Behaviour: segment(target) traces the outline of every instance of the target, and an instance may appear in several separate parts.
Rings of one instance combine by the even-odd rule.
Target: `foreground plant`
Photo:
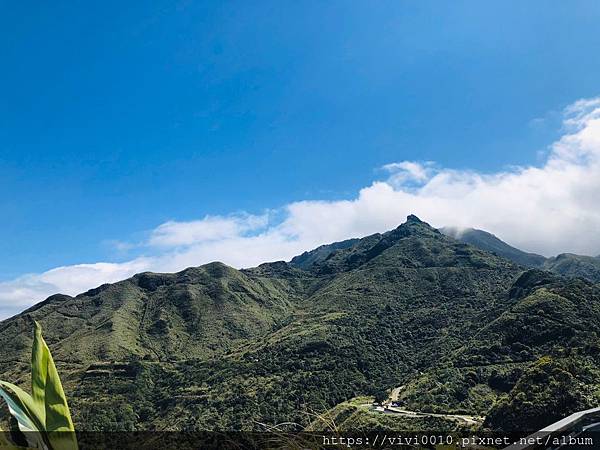
[[[78,446],[69,409],[59,376],[49,349],[42,336],[41,326],[36,321],[31,362],[31,379],[32,391],[31,395],[14,384],[0,380],[0,395],[8,405],[9,411],[15,420],[17,427],[13,432],[19,431],[24,435],[28,448],[55,450],[77,450]],[[0,448],[6,448],[3,444],[0,439]],[[24,448],[13,446],[7,448]]]

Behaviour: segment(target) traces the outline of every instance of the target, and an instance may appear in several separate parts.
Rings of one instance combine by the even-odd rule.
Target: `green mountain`
[[[568,277],[581,277],[596,282],[600,282],[600,257],[593,257],[564,253],[555,257],[549,258],[546,260],[543,266],[544,269]]]
[[[600,287],[578,278],[567,281],[547,272],[529,270],[519,277],[508,294],[512,304],[496,318],[488,323],[482,323],[478,332],[457,349],[422,375],[413,379],[402,393],[401,398],[409,407],[487,415],[487,426],[512,431],[527,424],[533,431],[560,418],[567,412],[595,406],[599,403],[600,370],[598,329],[600,325]]]
[[[310,269],[311,266],[321,263],[325,260],[337,250],[345,249],[351,247],[357,243],[360,239],[350,239],[344,241],[323,245],[313,250],[305,252],[300,255],[293,258],[290,262],[291,265],[302,269]]]
[[[596,363],[600,322],[600,287],[581,279],[567,279],[542,271],[528,271],[514,262],[442,234],[412,215],[404,224],[388,232],[319,248],[286,262],[269,263],[240,271],[216,262],[174,274],[143,273],[121,282],[102,286],[75,297],[57,295],[0,324],[0,378],[27,385],[32,318],[41,322],[64,382],[78,430],[223,430],[232,429],[255,430],[279,423],[294,423],[288,427],[318,429],[329,415],[355,411],[366,428],[418,427],[420,422],[392,419],[352,403],[354,397],[376,395],[396,387],[400,403],[415,410],[442,414],[425,418],[432,423],[450,423],[443,414],[461,414],[486,417],[485,427],[505,428],[534,413],[521,405],[534,403],[536,408],[552,407],[557,416],[600,400]],[[572,396],[555,405],[556,392],[571,392]]]
[[[547,259],[543,256],[532,253],[528,253],[511,246],[492,234],[485,231],[471,228],[462,229],[455,227],[444,227],[439,230],[444,234],[489,252],[493,253],[527,267],[541,267]]]
[[[540,268],[561,275],[569,277],[580,277],[595,282],[600,282],[600,257],[585,256],[566,253],[549,258],[532,253],[528,253],[511,246],[490,233],[484,231],[471,228],[462,229],[454,227],[443,227],[438,231],[461,241],[510,260],[525,267]]]

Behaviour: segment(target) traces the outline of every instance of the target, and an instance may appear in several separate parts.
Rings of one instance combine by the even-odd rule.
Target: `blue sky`
[[[590,99],[600,94],[600,3],[593,1],[509,1],[487,2],[371,1],[277,2],[101,2],[5,3],[0,18],[2,73],[0,112],[0,281],[10,281],[26,273],[40,273],[58,266],[100,262],[120,263],[158,250],[139,244],[167,221],[196,221],[208,216],[257,215],[305,200],[355,200],[360,190],[390,175],[381,166],[400,161],[434,161],[437,168],[493,174],[514,166],[544,166],[548,148],[564,134],[564,109],[579,99]]]

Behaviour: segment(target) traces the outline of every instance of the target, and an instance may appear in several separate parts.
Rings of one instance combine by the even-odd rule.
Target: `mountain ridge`
[[[462,228],[447,226],[439,229],[442,233],[475,246],[484,250],[496,253],[506,258],[528,267],[538,267],[542,266],[546,258],[539,254],[525,252],[506,243],[491,233],[485,231],[472,228]]]
[[[564,253],[551,257],[546,257],[533,253],[525,252],[504,242],[496,236],[485,231],[472,228],[444,227],[439,229],[442,233],[486,251],[492,252],[526,267],[543,269],[557,274],[569,277],[581,277],[594,282],[600,282],[600,258],[597,257]]]
[[[40,320],[64,380],[78,429],[96,430],[143,429],[190,430],[256,430],[258,423],[274,424],[284,421],[308,427],[315,413],[357,397],[401,385],[410,386],[401,396],[408,406],[423,408],[445,408],[455,412],[467,407],[494,418],[494,408],[535,361],[524,361],[517,356],[528,348],[532,358],[554,351],[550,341],[566,349],[564,334],[550,335],[544,342],[488,348],[477,340],[482,326],[512,319],[519,303],[542,305],[567,317],[566,333],[582,334],[575,322],[584,319],[571,311],[578,304],[564,298],[592,297],[585,324],[592,329],[598,303],[597,287],[541,271],[529,271],[514,262],[445,235],[413,216],[394,230],[337,245],[319,247],[298,261],[264,263],[254,268],[238,270],[217,262],[171,274],[141,273],[126,280],[92,289],[75,297],[55,295],[20,314],[0,322],[0,377],[27,384],[31,319]],[[476,362],[500,351],[522,368],[513,381],[502,366],[495,376],[482,367],[475,385],[462,394],[466,372],[458,366],[449,373],[439,364],[456,364],[468,354],[460,350],[470,344]],[[444,379],[457,389],[442,394],[428,385]],[[507,400],[502,409],[519,418],[513,402]],[[504,426],[495,418],[489,426]],[[520,327],[511,325],[509,329],[518,334]],[[591,333],[583,338],[592,345]]]

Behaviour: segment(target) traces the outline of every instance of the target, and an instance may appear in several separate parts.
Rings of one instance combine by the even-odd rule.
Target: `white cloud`
[[[268,215],[255,215],[243,214],[241,215],[233,215],[228,217],[212,216],[206,216],[203,220],[198,220],[185,222],[169,221],[158,226],[152,233],[149,244],[155,246],[167,247],[182,246],[208,241],[215,241],[233,238],[264,227],[268,224]]]
[[[408,184],[412,182],[417,183],[423,183],[429,178],[431,173],[432,173],[434,164],[430,161],[425,163],[421,163],[412,161],[404,161],[400,162],[392,163],[383,166],[382,169],[392,174],[388,178],[387,182],[393,186],[406,189]]]
[[[284,260],[321,244],[388,230],[403,222],[408,214],[414,213],[435,226],[448,225],[486,229],[521,249],[549,255],[567,251],[594,255],[600,253],[600,123],[600,98],[579,100],[564,111],[564,135],[551,146],[543,162],[537,166],[517,167],[490,174],[436,167],[432,162],[401,161],[383,166],[389,177],[361,189],[355,199],[335,201],[301,201],[284,206],[279,213],[283,220],[275,221],[270,214],[252,215],[210,216],[191,222],[165,222],[152,232],[144,247],[154,255],[119,264],[103,263],[61,267],[41,274],[31,274],[0,284],[0,317],[17,312],[55,292],[74,294],[106,282],[116,281],[141,271],[174,271],[216,260],[237,267],[250,267],[265,261]]]

